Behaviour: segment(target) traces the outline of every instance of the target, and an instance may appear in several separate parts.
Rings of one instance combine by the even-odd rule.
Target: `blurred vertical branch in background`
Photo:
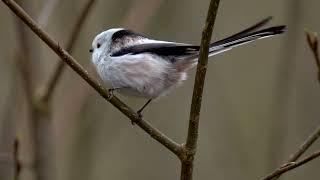
[[[19,158],[19,154],[20,148],[19,140],[17,137],[14,141],[13,146],[13,156],[14,176],[14,180],[19,180],[20,175],[21,171],[21,163]]]
[[[312,154],[306,158],[298,162],[294,162],[296,161],[303,155],[320,136],[320,124],[308,137],[299,147],[297,151],[291,155],[290,156],[288,160],[271,174],[263,178],[263,180],[269,180],[273,179],[275,180],[279,178],[282,174],[288,171],[306,163],[316,158],[320,155],[320,152],[316,152]],[[314,33],[306,32],[306,40],[311,51],[312,51],[314,58],[315,63],[317,67],[317,73],[318,83],[320,86],[320,61],[318,45],[318,37],[316,33]]]
[[[128,27],[129,29],[133,29],[138,32],[141,32],[149,21],[151,17],[155,14],[163,1],[164,0],[136,0],[130,8],[126,15],[121,24],[125,27]],[[145,4],[149,4],[147,8],[146,9]]]
[[[12,88],[12,90],[9,94],[8,98],[6,98],[5,104],[5,108],[4,112],[5,112],[2,116],[2,121],[0,129],[0,177],[4,179],[8,179],[12,178],[15,174],[15,172],[14,167],[12,162],[14,162],[14,156],[12,156],[12,152],[14,152],[14,147],[11,142],[14,142],[16,135],[16,124],[15,120],[16,120],[14,112],[16,112],[17,107],[15,103],[19,101],[16,95],[17,93],[17,84],[13,83],[10,88]],[[16,80],[16,76],[12,73],[12,74],[14,78],[11,80]],[[13,69],[14,74],[16,72],[14,68]]]
[[[182,161],[181,172],[181,180],[191,180],[193,176],[193,165],[196,152],[197,148],[198,132],[200,118],[200,114],[202,98],[203,89],[205,81],[205,77],[207,68],[209,47],[217,13],[219,5],[220,0],[211,0],[210,5],[208,11],[204,29],[203,29],[201,42],[198,62],[194,86],[192,101],[190,114],[189,123],[188,133],[186,143],[183,147],[185,153],[185,157],[180,161]]]
[[[49,18],[56,6],[59,2],[61,0],[46,0],[44,3],[44,7],[43,7],[37,20],[37,21],[41,27],[46,26],[49,20]]]
[[[46,85],[43,87],[40,98],[43,103],[50,103],[51,98],[58,83],[62,76],[63,71],[66,64],[62,61],[58,61],[53,73],[50,77]],[[67,42],[66,51],[68,51],[71,55],[74,48],[75,44],[76,41],[79,36],[80,32],[87,17],[95,2],[95,0],[88,0],[84,6],[82,12],[75,23],[72,30],[69,41]]]
[[[291,113],[289,108],[292,102],[293,96],[292,87],[295,82],[294,75],[294,70],[297,63],[293,60],[296,55],[297,50],[296,44],[298,44],[297,38],[300,34],[298,26],[301,22],[301,11],[302,1],[298,0],[292,0],[288,6],[288,24],[287,24],[290,29],[287,33],[286,43],[284,43],[284,51],[283,55],[276,65],[276,77],[274,86],[275,88],[274,103],[275,105],[274,113],[276,118],[270,118],[270,131],[272,131],[269,136],[268,143],[267,161],[267,171],[272,170],[274,166],[282,161],[278,161],[283,158],[284,154],[285,148],[286,135],[288,131],[288,126]]]
[[[34,44],[30,41],[29,36],[26,31],[26,27],[22,26],[22,22],[17,22],[17,29],[20,41],[19,43],[20,47],[16,57],[18,66],[20,70],[23,84],[24,84],[23,88],[26,95],[28,108],[28,127],[31,134],[30,140],[32,141],[31,156],[34,158],[33,163],[35,179],[55,179],[55,171],[53,157],[53,132],[49,106],[48,97],[47,92],[43,98],[36,95],[43,95],[36,92],[37,88],[34,82],[35,78],[33,74],[37,67],[32,62],[38,62],[33,59],[36,55],[29,55],[37,51],[33,50],[29,48],[36,48]],[[75,24],[72,36],[68,45],[69,50],[72,50],[73,45],[78,35],[82,25],[94,1],[95,0],[89,0],[83,11]],[[50,16],[58,2],[58,0],[47,0],[38,18],[40,25],[45,27],[47,24]]]
[[[22,81],[27,100],[28,128],[30,135],[29,141],[31,142],[31,157],[33,157],[32,164],[35,179],[42,180],[54,179],[55,169],[54,171],[53,150],[53,139],[52,123],[48,117],[47,110],[38,100],[36,89],[37,91],[36,83],[34,83],[40,75],[39,74],[40,62],[34,58],[39,56],[39,49],[35,43],[31,40],[30,33],[22,23],[17,21],[17,29],[21,46],[17,55],[17,63],[21,73]],[[59,0],[47,0],[44,4],[38,19],[43,27],[47,26],[49,18]],[[23,168],[23,161],[21,164],[21,168]],[[25,4],[22,0],[20,3]]]
[[[40,129],[40,115],[36,104],[34,91],[35,89],[35,77],[37,77],[39,68],[38,62],[36,58],[39,54],[35,49],[34,41],[32,41],[31,34],[27,30],[23,23],[15,19],[16,23],[16,28],[18,35],[18,43],[20,46],[15,54],[16,63],[21,75],[22,83],[23,84],[22,89],[24,92],[26,98],[27,120],[27,125],[29,134],[24,134],[25,137],[24,140],[29,141],[27,149],[30,149],[30,154],[26,154],[31,160],[32,167],[34,176],[36,180],[44,179],[42,178],[47,174],[42,171],[46,166],[47,164],[41,155],[46,151],[42,151],[45,146],[41,146],[40,139],[46,137],[48,132],[46,130],[42,131]],[[32,3],[27,3],[22,1],[18,1],[23,7],[28,6],[30,11]],[[19,151],[19,154],[15,154],[18,158],[21,151]],[[22,161],[20,168],[23,168],[23,163]],[[15,174],[15,177],[20,177],[19,175]]]

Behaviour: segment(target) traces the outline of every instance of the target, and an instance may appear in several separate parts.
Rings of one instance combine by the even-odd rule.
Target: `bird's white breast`
[[[103,81],[109,84],[114,88],[123,88],[119,91],[127,94],[140,96],[148,98],[155,98],[160,96],[180,81],[185,79],[186,73],[179,73],[173,68],[171,63],[164,60],[157,56],[146,53],[143,54],[131,55],[129,54],[117,57],[113,57],[106,55],[98,56],[100,60],[92,60],[95,65],[96,65],[97,71]]]

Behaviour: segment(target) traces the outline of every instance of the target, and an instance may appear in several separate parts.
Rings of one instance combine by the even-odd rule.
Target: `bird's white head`
[[[110,51],[110,46],[112,41],[112,37],[114,33],[119,31],[124,29],[122,28],[113,28],[108,30],[107,30],[100,33],[94,38],[91,49],[89,50],[92,55],[92,60],[94,64],[96,64],[98,60],[99,61],[101,56],[104,55],[108,54]]]

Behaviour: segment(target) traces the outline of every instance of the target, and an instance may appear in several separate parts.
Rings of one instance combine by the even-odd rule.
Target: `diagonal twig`
[[[287,163],[293,162],[295,161],[303,155],[303,153],[305,153],[308,148],[320,137],[320,126],[318,126],[314,132],[310,134],[310,136],[303,142],[299,148],[295,153],[291,155]]]
[[[292,164],[290,163],[294,162],[300,158],[309,148],[320,136],[320,126],[316,128],[316,130],[312,133],[311,133],[309,137],[302,143],[297,151],[291,155],[284,165],[283,165],[276,170],[275,169],[274,173],[278,171],[283,167],[286,167],[287,164]],[[270,179],[274,179],[275,180],[279,178],[283,173],[280,173],[275,176],[274,176]]]
[[[79,37],[80,32],[84,23],[90,12],[95,2],[95,0],[88,0],[84,7],[81,14],[77,20],[77,21],[73,27],[72,34],[71,32],[71,37],[67,44],[66,49],[67,52],[72,53],[77,37]],[[57,62],[59,63],[55,66],[53,74],[50,77],[46,85],[43,87],[42,92],[42,97],[39,98],[44,102],[49,102],[58,83],[61,78],[62,73],[65,66],[65,65],[62,60]]]
[[[279,168],[275,171],[263,178],[261,179],[264,180],[270,180],[283,174],[298,167],[303,165],[319,157],[320,155],[320,151],[316,151],[307,157],[297,162],[293,162],[289,163],[286,165]]]
[[[201,106],[202,96],[206,73],[208,60],[209,46],[216,17],[220,0],[211,0],[204,29],[203,28],[200,50],[196,74],[195,79],[194,88],[191,107],[189,122],[188,134],[186,142],[187,143],[183,146],[184,150],[185,156],[182,160],[181,175],[181,180],[191,180],[193,172],[193,164],[194,158],[196,151],[197,146],[198,132],[200,113]]]
[[[168,137],[159,130],[155,128],[149,123],[143,119],[139,118],[139,115],[135,112],[128,106],[119,99],[108,92],[99,82],[89,75],[87,71],[66,51],[60,47],[58,43],[49,36],[45,31],[41,29],[29,15],[17,4],[12,0],[1,0],[31,29],[31,30],[51,48],[62,60],[66,63],[79,75],[92,87],[104,98],[113,105],[125,115],[132,121],[134,122],[153,138],[166,147],[175,154],[180,157],[181,155],[181,146],[177,143]]]

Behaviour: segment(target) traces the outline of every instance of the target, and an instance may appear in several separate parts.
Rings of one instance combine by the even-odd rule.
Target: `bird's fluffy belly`
[[[113,88],[121,88],[119,92],[126,94],[144,97],[153,99],[158,97],[164,94],[169,90],[180,82],[185,79],[186,74],[177,71],[170,62],[166,62],[163,60],[158,60],[151,55],[143,55],[128,55],[128,57],[119,59],[111,57],[106,61],[102,64],[98,71],[103,80],[111,84]]]

